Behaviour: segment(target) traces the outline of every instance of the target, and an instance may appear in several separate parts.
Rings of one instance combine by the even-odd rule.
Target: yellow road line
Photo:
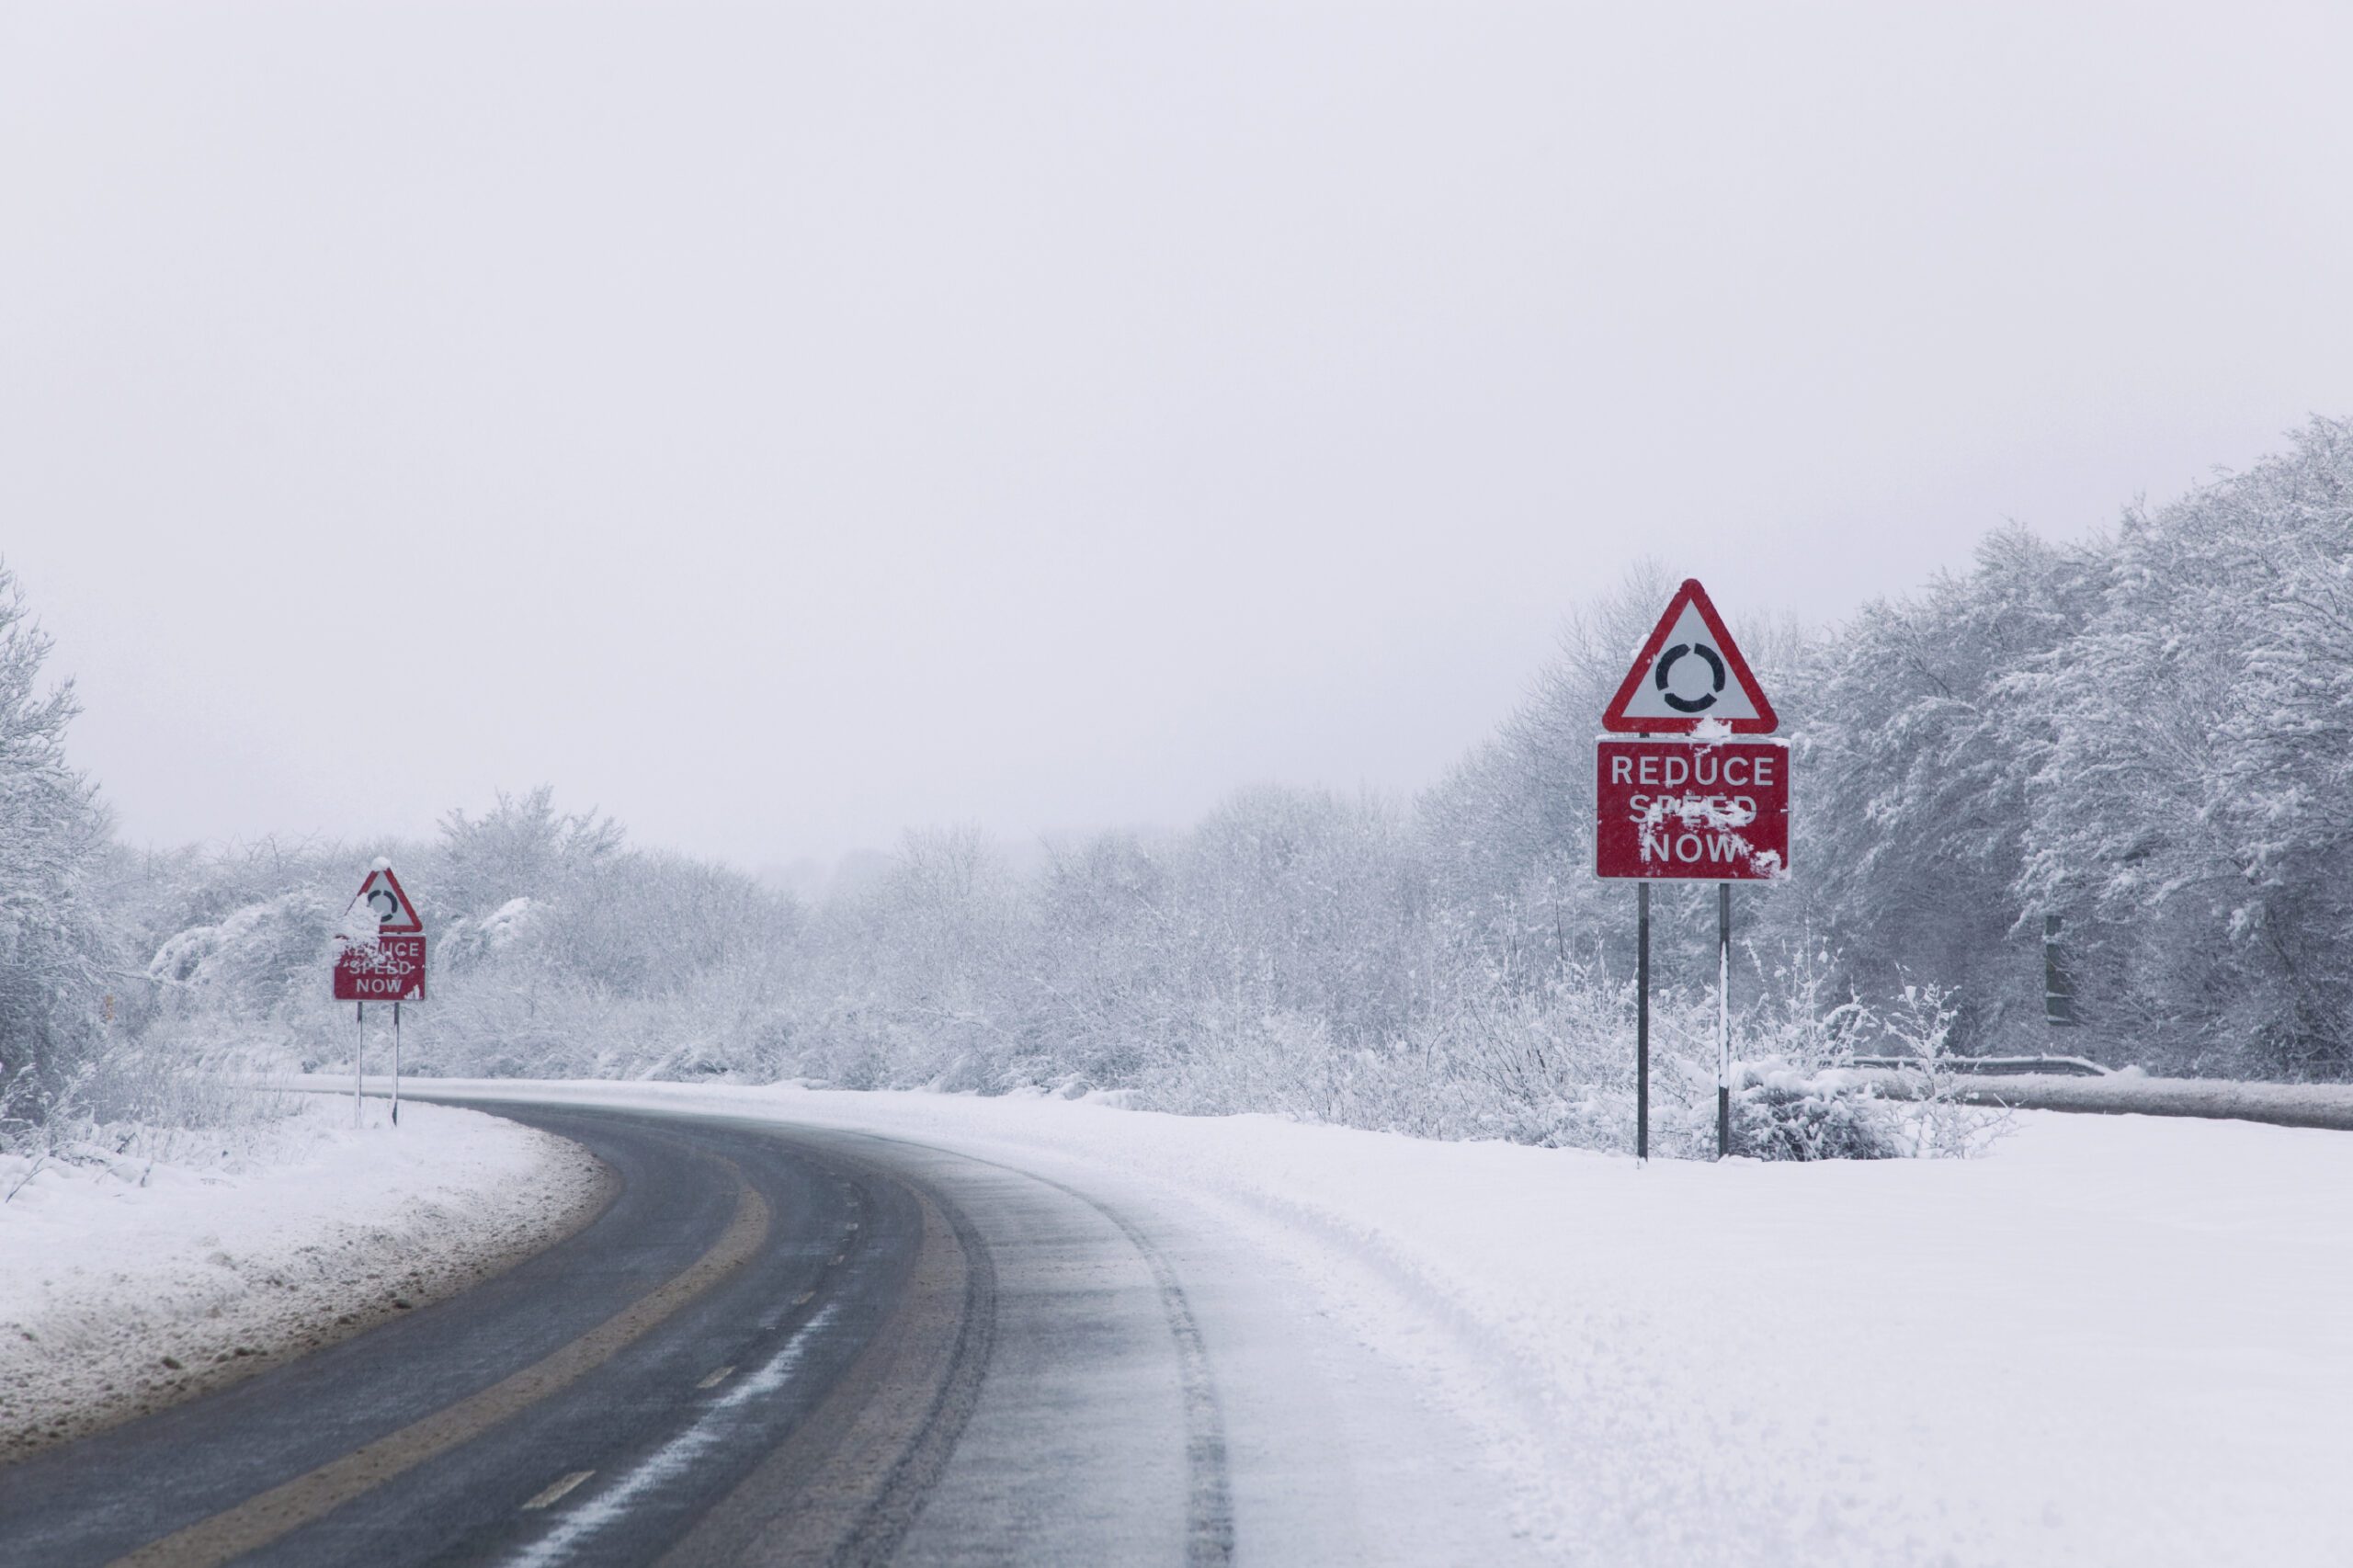
[[[696,1263],[586,1334],[491,1387],[218,1514],[159,1539],[117,1560],[111,1568],[211,1568],[256,1550],[332,1511],[345,1503],[467,1440],[569,1385],[655,1326],[758,1252],[771,1225],[768,1207],[731,1163],[738,1187],[735,1211],[724,1233]]]

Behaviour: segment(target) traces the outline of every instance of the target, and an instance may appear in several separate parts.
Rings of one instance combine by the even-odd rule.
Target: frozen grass
[[[1427,1021],[1397,1047],[1349,1048],[1336,1040],[1318,1018],[1294,1014],[1196,1028],[1184,1051],[1164,1053],[1146,1065],[1128,1103],[1194,1116],[1271,1112],[1304,1120],[1446,1140],[1483,1139],[1631,1153],[1636,1116],[1632,992],[1578,976],[1546,992],[1451,1009]],[[1735,1027],[1733,1150],[1766,1160],[1964,1156],[1982,1152],[2004,1127],[1999,1108],[1971,1106],[1944,1054],[1953,1016],[1949,997],[1933,987],[1912,987],[1887,1007],[1826,1006],[1806,991],[1742,1014]],[[1717,1144],[1716,1007],[1711,993],[1662,993],[1652,1009],[1651,1151],[1665,1158],[1714,1158]],[[1895,1046],[1924,1063],[1898,1096],[1884,1092],[1891,1081],[1849,1067],[1857,1041]]]
[[[185,1050],[179,1043],[152,1039],[111,1041],[69,1074],[62,1086],[35,1104],[26,1081],[0,1106],[0,1155],[13,1156],[33,1167],[51,1163],[96,1165],[122,1176],[159,1165],[198,1169],[267,1165],[287,1154],[289,1125],[301,1110],[300,1097],[269,1085],[229,1060]],[[0,1185],[0,1202],[9,1198],[20,1176]]]

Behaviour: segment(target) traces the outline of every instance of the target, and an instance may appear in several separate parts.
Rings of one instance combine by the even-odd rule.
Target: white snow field
[[[313,1098],[215,1168],[130,1161],[65,1164],[0,1155],[0,1460],[172,1402],[456,1290],[554,1240],[594,1212],[606,1188],[602,1170],[575,1145],[472,1110],[404,1104],[395,1131],[382,1101],[369,1101],[359,1128],[348,1096]]]
[[[1978,1161],[1799,1165],[1654,1163],[1492,1143],[1442,1143],[1253,1117],[1192,1119],[1055,1099],[619,1084],[481,1083],[438,1089],[728,1111],[921,1140],[1049,1176],[1120,1208],[1168,1251],[1199,1316],[1228,1413],[1240,1539],[1264,1561],[1286,1561],[1285,1532],[1357,1531],[1365,1562],[1639,1564],[2341,1564],[2353,1561],[2353,1134],[2225,1122],[2023,1112],[2016,1132]]]

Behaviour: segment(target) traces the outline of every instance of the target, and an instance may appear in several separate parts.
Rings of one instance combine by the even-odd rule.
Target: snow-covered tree
[[[1132,1083],[1147,1064],[1168,1055],[1191,1017],[1181,979],[1186,952],[1172,846],[1131,832],[1108,832],[1074,844],[1053,844],[1032,887],[1033,929],[1031,1028],[1035,1039],[1058,1042],[1069,1067],[1093,1084]]]
[[[96,1036],[119,958],[103,912],[92,901],[93,882],[108,845],[108,824],[93,785],[65,760],[64,733],[77,710],[70,680],[43,686],[41,676],[51,642],[31,620],[14,574],[0,563],[0,1094],[7,1095],[0,1117],[31,1118]]]
[[[2017,882],[2031,824],[2026,791],[2037,721],[2013,699],[2005,681],[2076,634],[2097,610],[2108,571],[2098,548],[2057,548],[2009,528],[1983,541],[1972,572],[1939,576],[1919,596],[1869,603],[1806,661],[1790,696],[1800,781],[1795,801],[1797,898],[1858,990],[1891,995],[1912,975],[1954,987],[1973,1006],[1963,1023],[1968,1044],[2041,1030],[2040,926],[2022,933]]]
[[[566,814],[554,810],[552,786],[541,785],[518,797],[498,792],[493,810],[476,818],[458,809],[445,814],[430,879],[416,895],[444,917],[483,916],[513,899],[525,896],[543,904],[575,895],[586,877],[621,852],[625,835],[619,824],[593,811]]]
[[[1538,671],[1529,696],[1489,740],[1417,802],[1416,820],[1427,848],[1438,899],[1453,933],[1475,945],[1479,962],[1523,985],[1539,986],[1561,966],[1590,954],[1610,929],[1608,892],[1592,876],[1595,782],[1594,744],[1604,709],[1673,591],[1675,582],[1655,563],[1643,563],[1614,588],[1569,612],[1554,655]]]
[[[2018,884],[2025,902],[2075,917],[2085,948],[2077,979],[2096,1018],[2208,1065],[2341,1074],[2353,1063],[2353,916],[2341,869],[2353,846],[2353,768],[2346,761],[2353,723],[2353,425],[2317,419],[2281,454],[2153,513],[2130,514],[2118,540],[2100,612],[2082,633],[2029,663],[2011,686],[2040,733],[2031,790],[2033,838]]]

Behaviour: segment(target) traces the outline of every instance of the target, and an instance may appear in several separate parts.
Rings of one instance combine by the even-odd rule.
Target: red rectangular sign
[[[1747,740],[1711,742],[1602,739],[1598,744],[1597,874],[1603,878],[1724,881],[1768,880],[1786,874],[1789,861],[1790,754],[1784,742]]]
[[[426,937],[420,935],[380,935],[373,949],[360,944],[344,948],[338,954],[334,970],[334,999],[339,1001],[418,1002],[425,998],[426,967]]]

